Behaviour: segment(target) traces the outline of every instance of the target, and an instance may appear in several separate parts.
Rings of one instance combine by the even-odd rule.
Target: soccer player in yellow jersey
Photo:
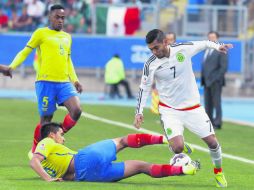
[[[54,5],[50,7],[49,17],[50,25],[51,26],[37,29],[32,35],[25,48],[19,52],[8,68],[8,70],[4,69],[4,75],[12,77],[12,70],[16,69],[36,47],[38,55],[38,68],[35,86],[38,103],[38,108],[40,115],[40,121],[35,130],[32,151],[33,153],[40,138],[40,132],[41,124],[51,121],[56,108],[56,104],[65,106],[69,112],[65,117],[62,126],[65,133],[75,125],[81,114],[81,109],[79,100],[77,96],[77,92],[82,93],[82,86],[79,82],[75,72],[71,58],[71,48],[72,40],[70,34],[62,31],[64,23],[65,14],[64,7],[60,5]],[[75,86],[76,92],[73,86]]]
[[[85,147],[77,152],[71,150],[63,145],[65,140],[63,136],[64,133],[59,123],[46,123],[42,125],[41,132],[42,140],[40,141],[30,162],[32,169],[43,179],[47,181],[60,181],[65,180],[84,181],[113,182],[142,173],[146,174],[152,177],[157,178],[165,177],[169,176],[186,174],[191,175],[195,174],[199,167],[199,163],[194,161],[184,166],[172,166],[168,164],[153,164],[142,161],[133,160],[129,160],[122,162],[115,162],[117,153],[126,147],[139,148],[146,145],[161,144],[163,143],[163,136],[152,135],[148,134],[131,134],[126,136],[113,139],[104,140]]]

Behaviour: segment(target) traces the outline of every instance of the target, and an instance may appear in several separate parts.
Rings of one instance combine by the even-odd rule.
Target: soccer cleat
[[[184,148],[183,153],[190,154],[192,154],[194,150],[194,148],[188,143],[184,142]]]
[[[201,169],[200,168],[200,162],[198,161],[192,161],[186,165],[182,166],[183,173],[187,175],[192,175],[196,174],[197,170]]]
[[[223,173],[224,172],[217,172],[219,173],[215,174],[216,186],[217,187],[223,187],[221,188],[227,187],[227,182]]]

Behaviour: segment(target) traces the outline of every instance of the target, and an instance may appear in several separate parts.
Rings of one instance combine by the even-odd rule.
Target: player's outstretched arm
[[[141,114],[136,114],[135,116],[134,123],[135,124],[133,124],[135,128],[139,129],[140,128],[142,123],[143,123],[144,119],[144,116]]]
[[[34,154],[33,157],[30,162],[30,165],[35,172],[43,179],[46,181],[50,182],[53,181],[63,181],[62,178],[50,178],[52,177],[48,175],[43,168],[41,164],[41,163],[44,159],[43,156],[42,156],[38,154]]]
[[[34,50],[29,47],[26,47],[18,53],[12,62],[9,66],[9,68],[8,72],[5,72],[7,73],[3,75],[8,76],[12,77],[12,70],[16,69],[18,66],[22,64],[27,57],[32,51],[32,50]]]
[[[219,51],[220,52],[221,52],[225,54],[227,54],[228,50],[234,47],[233,46],[232,44],[222,44],[221,46],[220,44]]]

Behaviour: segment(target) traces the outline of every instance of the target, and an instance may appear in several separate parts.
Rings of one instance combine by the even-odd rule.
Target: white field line
[[[107,119],[100,117],[84,112],[83,111],[81,116],[83,117],[97,121],[104,122],[102,123],[112,124],[112,125],[121,127],[129,129],[140,132],[145,133],[153,134],[157,135],[161,135],[162,134],[153,131],[141,128],[142,129],[136,129],[134,126],[120,122]],[[244,162],[250,164],[254,164],[254,160],[251,160],[244,158],[232,155],[224,153],[222,153],[222,155],[224,158],[228,158],[234,160],[241,161],[239,162]],[[198,145],[193,144],[189,143],[197,150],[198,150],[209,153],[209,150],[206,148],[202,147]],[[59,109],[66,110],[65,108],[61,107]]]

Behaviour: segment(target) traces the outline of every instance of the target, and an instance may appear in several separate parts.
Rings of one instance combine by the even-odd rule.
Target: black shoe
[[[221,129],[221,125],[215,125],[215,129]]]

